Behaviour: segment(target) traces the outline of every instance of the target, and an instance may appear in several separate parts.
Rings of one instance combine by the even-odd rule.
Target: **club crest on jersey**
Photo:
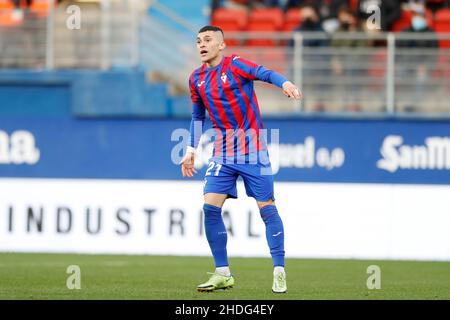
[[[227,80],[227,76],[224,71],[221,76],[221,79],[224,84],[225,84]]]

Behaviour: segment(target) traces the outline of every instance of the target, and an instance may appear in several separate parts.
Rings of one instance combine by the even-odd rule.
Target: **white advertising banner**
[[[104,253],[180,255],[211,255],[204,233],[202,215],[202,181],[176,181],[25,179],[1,178],[0,183],[0,251]],[[330,184],[281,182],[275,184],[276,203],[285,227],[285,248],[287,257],[386,259],[450,260],[450,186],[442,185]],[[246,196],[243,184],[239,182],[238,189],[240,199],[226,201],[224,208],[224,218],[228,231],[228,251],[230,256],[258,256],[269,257],[263,224],[254,200]]]

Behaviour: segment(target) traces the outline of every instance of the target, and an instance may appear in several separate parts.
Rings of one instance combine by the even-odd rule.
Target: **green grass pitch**
[[[433,299],[450,299],[450,262],[381,261],[339,260],[287,259],[286,264],[288,284],[288,294],[275,294],[271,293],[272,269],[270,258],[230,258],[230,263],[236,282],[234,288],[210,293],[196,293],[196,285],[206,280],[208,276],[206,272],[213,271],[212,258],[204,257],[150,256],[106,255],[49,254],[0,253],[0,299],[149,299],[153,300],[202,299],[251,299]],[[68,265],[79,265],[81,272],[81,289],[68,289],[66,285],[67,278],[71,275],[66,273]],[[369,275],[366,268],[371,265],[378,265],[381,270],[381,288],[369,290],[366,285]]]

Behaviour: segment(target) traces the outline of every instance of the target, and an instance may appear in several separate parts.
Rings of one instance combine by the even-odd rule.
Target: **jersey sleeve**
[[[192,116],[190,126],[190,130],[189,147],[196,149],[199,143],[201,136],[203,132],[205,120],[205,107],[203,102],[195,86],[194,80],[194,76],[192,74],[189,79],[189,85],[191,97],[192,105]]]
[[[261,65],[259,65],[249,60],[243,59],[238,56],[232,56],[232,67],[233,71],[243,78],[249,80],[258,80],[266,82],[277,86],[281,88],[284,82],[288,81],[284,76]]]

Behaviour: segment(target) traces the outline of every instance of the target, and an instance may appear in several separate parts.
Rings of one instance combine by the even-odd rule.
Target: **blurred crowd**
[[[213,10],[221,7],[250,9],[259,8],[269,8],[278,7],[286,11],[291,8],[300,7],[307,4],[312,5],[319,9],[322,17],[336,16],[338,8],[343,5],[352,7],[356,10],[363,11],[367,6],[374,5],[383,6],[386,11],[394,11],[405,5],[413,5],[422,4],[434,12],[441,8],[449,7],[450,5],[449,0],[212,0],[212,6]]]
[[[219,8],[243,10],[249,13],[262,8],[276,8],[281,9],[287,18],[292,11],[298,9],[299,15],[298,24],[292,28],[283,28],[279,31],[321,32],[327,37],[303,37],[303,47],[357,48],[380,47],[386,47],[386,39],[382,37],[369,36],[379,33],[392,31],[396,32],[425,33],[425,37],[405,39],[396,39],[396,44],[398,55],[396,59],[397,66],[406,66],[399,69],[397,76],[415,80],[414,100],[420,100],[425,90],[427,81],[430,77],[435,64],[437,55],[426,50],[436,50],[439,46],[439,42],[436,37],[433,23],[436,12],[450,8],[450,0],[405,0],[401,1],[393,0],[213,0],[213,11]],[[332,76],[357,79],[366,72],[374,73],[370,76],[379,76],[378,71],[365,71],[355,67],[368,62],[364,55],[354,55],[340,54],[338,49],[335,54],[328,56],[317,54],[304,55],[310,65],[328,65],[330,68],[312,69],[304,68],[303,77],[321,76],[325,78]],[[366,33],[366,37],[337,37],[338,33],[355,32]],[[333,88],[345,85],[336,80],[333,85],[321,84],[321,90],[326,92]],[[379,13],[378,25],[374,28],[368,21],[373,21],[374,7]],[[347,101],[348,108],[358,112],[361,108],[356,101]],[[352,81],[352,92],[358,92],[361,86],[358,81]],[[380,61],[386,61],[385,51],[380,51]],[[321,112],[322,107],[320,102],[314,109]],[[290,40],[289,45],[294,47],[294,40]],[[248,28],[247,31],[265,31]],[[414,54],[409,54],[411,49],[415,49]],[[449,32],[449,30],[436,30],[440,32]],[[403,56],[402,52],[409,52]],[[375,55],[373,59],[379,59]]]
[[[261,8],[280,8],[285,12],[293,8],[307,9],[302,11],[302,25],[297,28],[303,30],[334,32],[338,29],[342,31],[360,29],[364,29],[366,24],[361,22],[365,21],[373,12],[369,9],[375,6],[380,8],[381,20],[381,30],[386,31],[391,31],[394,24],[400,19],[402,9],[414,11],[417,16],[414,21],[411,27],[415,29],[422,29],[426,28],[427,21],[425,17],[425,13],[428,9],[433,15],[437,10],[444,8],[450,8],[450,0],[212,0],[212,7],[213,11],[218,8],[228,8],[250,10]]]
[[[33,19],[45,18],[48,14],[49,7],[52,1],[48,0],[0,0],[0,26],[11,27],[19,26],[27,22],[30,18]],[[56,6],[64,0],[54,0]]]

